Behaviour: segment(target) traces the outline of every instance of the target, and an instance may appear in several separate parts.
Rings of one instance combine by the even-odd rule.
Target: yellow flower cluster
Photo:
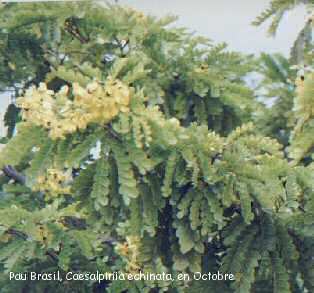
[[[304,80],[299,77],[298,77],[295,82],[295,84],[297,88],[296,87],[296,91],[298,95],[299,96],[303,96],[304,92]]]
[[[140,241],[139,237],[133,236],[127,236],[126,238],[126,242],[117,244],[116,249],[119,255],[126,259],[127,265],[126,270],[129,272],[136,272],[140,269],[139,260],[139,253]]]
[[[39,225],[34,236],[35,236],[36,241],[38,241],[45,245],[45,244],[50,243],[51,240],[53,236],[50,232],[46,226],[40,225]]]
[[[115,80],[109,77],[104,86],[96,81],[91,82],[84,88],[77,83],[73,83],[71,89],[67,86],[63,86],[58,93],[47,89],[46,83],[41,83],[38,88],[32,87],[26,91],[25,96],[18,98],[17,102],[18,106],[22,108],[22,115],[23,119],[37,125],[42,126],[49,130],[49,135],[54,139],[61,138],[65,138],[65,135],[80,130],[84,129],[91,123],[105,124],[111,121],[120,111],[125,112],[129,111],[130,96],[131,94],[130,88],[118,80]],[[73,99],[68,98],[71,95]]]
[[[63,171],[57,169],[51,168],[46,170],[46,174],[42,175],[37,178],[37,182],[35,186],[33,188],[34,191],[41,191],[47,193],[52,196],[57,196],[60,194],[65,194],[70,193],[70,187],[69,183],[71,182],[72,178],[71,170]]]
[[[296,83],[296,89],[297,97],[294,101],[294,112],[295,110],[297,117],[298,115],[299,122],[301,121],[303,123],[314,116],[314,73],[309,73],[304,77],[306,78],[297,78]]]

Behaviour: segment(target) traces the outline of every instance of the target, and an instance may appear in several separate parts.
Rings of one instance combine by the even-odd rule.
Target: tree
[[[11,138],[0,154],[0,166],[3,170],[0,216],[1,238],[0,252],[2,293],[17,290],[24,292],[160,292],[302,292],[313,288],[312,270],[313,214],[313,167],[299,164],[299,158],[293,158],[294,166],[287,160],[280,144],[274,139],[266,137],[250,123],[259,104],[243,79],[254,67],[251,57],[226,51],[225,45],[216,46],[181,29],[169,27],[173,18],[157,19],[120,6],[102,6],[88,2],[56,4],[5,4],[0,11],[0,22],[3,34],[23,40],[25,33],[36,47],[38,58],[30,59],[29,72],[21,66],[26,60],[18,54],[16,60],[7,43],[0,48],[10,56],[7,70],[13,70],[15,78],[1,81],[7,87],[21,86],[21,96],[17,99],[21,120],[17,126],[17,134]],[[8,272],[49,272],[59,270],[64,275],[69,271],[143,273],[172,273],[173,281],[147,280],[133,281],[121,280],[44,282],[8,282]],[[192,274],[199,271],[233,273],[236,279],[223,282],[188,280],[184,282],[175,277],[182,272]],[[36,60],[42,60],[43,68]]]

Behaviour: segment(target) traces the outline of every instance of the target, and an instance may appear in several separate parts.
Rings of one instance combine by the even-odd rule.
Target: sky
[[[141,10],[144,12],[157,16],[161,16],[169,14],[177,15],[179,18],[177,22],[178,26],[182,26],[186,27],[200,35],[206,36],[216,42],[227,42],[231,49],[244,52],[257,54],[264,51],[269,53],[280,52],[288,56],[292,44],[303,25],[306,15],[305,8],[301,6],[292,12],[286,14],[280,26],[276,38],[267,37],[267,24],[260,27],[255,27],[250,24],[268,5],[269,0],[118,0],[118,3],[127,5]]]

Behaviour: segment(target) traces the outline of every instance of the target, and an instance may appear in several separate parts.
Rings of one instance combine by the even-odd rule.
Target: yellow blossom
[[[47,89],[46,83],[40,83],[39,88],[33,87],[27,90],[23,97],[18,98],[17,103],[22,109],[22,118],[25,120],[48,129],[50,137],[54,139],[63,138],[68,134],[79,130],[83,130],[91,123],[105,124],[109,122],[121,112],[125,112],[129,111],[129,107],[131,93],[130,88],[118,80],[108,77],[104,86],[100,82],[94,81],[90,82],[86,87],[82,87],[77,83],[72,83],[72,88],[73,100],[68,98],[70,90],[68,86],[64,86],[56,93]]]
[[[45,192],[46,195],[53,196],[57,196],[61,194],[65,194],[70,192],[70,183],[72,179],[71,172],[71,170],[64,171],[52,168],[48,169],[47,168],[46,174],[42,175],[40,175],[37,179],[37,183],[33,188],[34,191],[40,191]]]

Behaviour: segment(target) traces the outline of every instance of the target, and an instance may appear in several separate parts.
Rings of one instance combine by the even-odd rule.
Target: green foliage
[[[296,78],[296,73],[290,68],[291,64],[287,58],[279,54],[270,55],[263,53],[260,58],[261,61],[259,71],[262,75],[263,78],[259,85],[258,90],[262,91],[261,94],[265,102],[266,106],[259,111],[257,118],[257,124],[261,133],[275,138],[284,145],[287,146],[289,142],[289,138],[294,125],[293,120],[293,112],[292,112],[295,89],[294,81]]]
[[[16,136],[8,142],[6,149],[1,152],[0,157],[0,164],[2,167],[9,164],[12,165],[16,165],[22,161],[26,157],[28,157],[33,147],[36,147],[42,140],[46,139],[44,131],[40,128],[23,124],[20,124],[17,131],[18,135]]]
[[[255,25],[260,25],[266,21],[271,18],[272,20],[271,24],[268,30],[269,34],[273,35],[275,34],[280,23],[282,19],[286,12],[292,9],[301,4],[307,3],[312,1],[296,0],[272,0],[269,5],[269,7],[262,12],[256,19],[253,23]]]
[[[84,1],[84,3],[73,3],[52,5],[41,3],[26,3],[22,5],[4,5],[1,9],[2,17],[0,21],[2,29],[8,37],[24,41],[24,35],[19,37],[15,35],[18,31],[25,34],[35,42],[36,46],[29,42],[15,47],[24,52],[36,52],[39,56],[17,58],[17,56],[5,42],[1,48],[13,59],[14,71],[6,64],[0,65],[9,77],[12,72],[18,76],[13,76],[11,81],[0,80],[5,83],[1,88],[13,87],[23,90],[46,79],[50,88],[57,89],[66,82],[78,81],[83,86],[89,80],[96,77],[100,79],[110,73],[114,77],[121,78],[126,82],[142,89],[150,104],[161,104],[164,112],[170,117],[177,117],[185,126],[194,121],[207,124],[210,129],[226,134],[230,132],[234,126],[248,120],[255,106],[252,91],[246,87],[244,78],[254,66],[250,57],[245,58],[241,54],[227,52],[225,44],[214,46],[203,38],[193,36],[180,29],[167,27],[175,19],[168,17],[157,21],[152,17],[146,17],[131,9],[122,9],[118,6],[98,9],[97,5]],[[22,64],[25,60],[29,60],[26,66]]]
[[[313,73],[307,73],[304,81],[300,79],[298,86],[298,95],[295,99],[294,104],[294,108],[295,120],[296,124],[291,135],[290,156],[297,162],[306,157],[311,155],[313,149],[314,143],[312,135],[313,133],[313,111],[312,113],[313,105],[313,97],[314,75]]]
[[[20,110],[26,121],[18,123],[17,133],[0,152],[0,166],[12,165],[27,177],[25,186],[1,174],[0,219],[0,283],[3,292],[21,291],[38,292],[210,292],[304,292],[313,290],[313,243],[314,207],[313,164],[302,164],[312,151],[312,76],[305,78],[303,91],[296,101],[292,115],[298,124],[292,129],[279,106],[269,110],[269,116],[283,118],[273,127],[260,130],[263,121],[270,121],[266,114],[258,120],[258,128],[250,122],[254,117],[253,111],[261,107],[245,84],[244,77],[253,67],[252,59],[227,51],[225,45],[214,46],[204,39],[190,35],[184,30],[168,26],[173,18],[159,20],[120,6],[103,6],[89,2],[49,4],[45,3],[6,4],[1,7],[0,23],[8,36],[19,33],[28,35],[38,47],[33,48],[40,57],[29,60],[27,77],[21,67],[26,57],[15,51],[10,58],[17,61],[15,80],[1,79],[6,87],[22,84],[31,76],[33,83],[46,82],[48,90],[42,85],[28,97],[31,102],[43,99],[37,106],[38,114],[56,95],[63,105],[78,103],[87,95],[91,106],[84,114],[102,118],[111,111],[110,119],[98,119],[79,128],[84,118],[77,106],[75,119],[65,121],[68,132],[64,136],[52,137],[45,124],[31,124],[37,117],[27,116],[27,106]],[[65,275],[68,271],[147,273],[171,273],[174,278],[178,273],[211,272],[233,273],[236,279],[232,281],[194,281],[127,280],[48,282],[7,282],[8,272],[58,271]],[[261,67],[265,74],[264,86],[270,96],[282,94],[281,103],[291,103],[293,88],[286,89],[292,74],[286,60],[280,56],[263,55]],[[126,95],[129,100],[119,109],[100,106],[102,99],[121,101]],[[285,130],[285,140],[291,130],[290,143],[283,139],[284,146],[277,141],[281,129]],[[88,96],[94,88],[105,91],[104,96]],[[128,93],[124,95],[107,83],[117,84]],[[273,89],[273,83],[281,83],[278,91]],[[286,145],[293,163],[286,158]],[[1,49],[11,54],[6,43]],[[44,70],[37,60],[45,60]]]
[[[93,181],[94,181],[91,194],[90,196],[94,199],[95,203],[95,209],[99,211],[103,207],[108,205],[108,201],[109,189],[110,182],[108,176],[109,176],[108,171],[108,162],[106,162],[104,158],[103,160],[98,160],[97,164]]]

